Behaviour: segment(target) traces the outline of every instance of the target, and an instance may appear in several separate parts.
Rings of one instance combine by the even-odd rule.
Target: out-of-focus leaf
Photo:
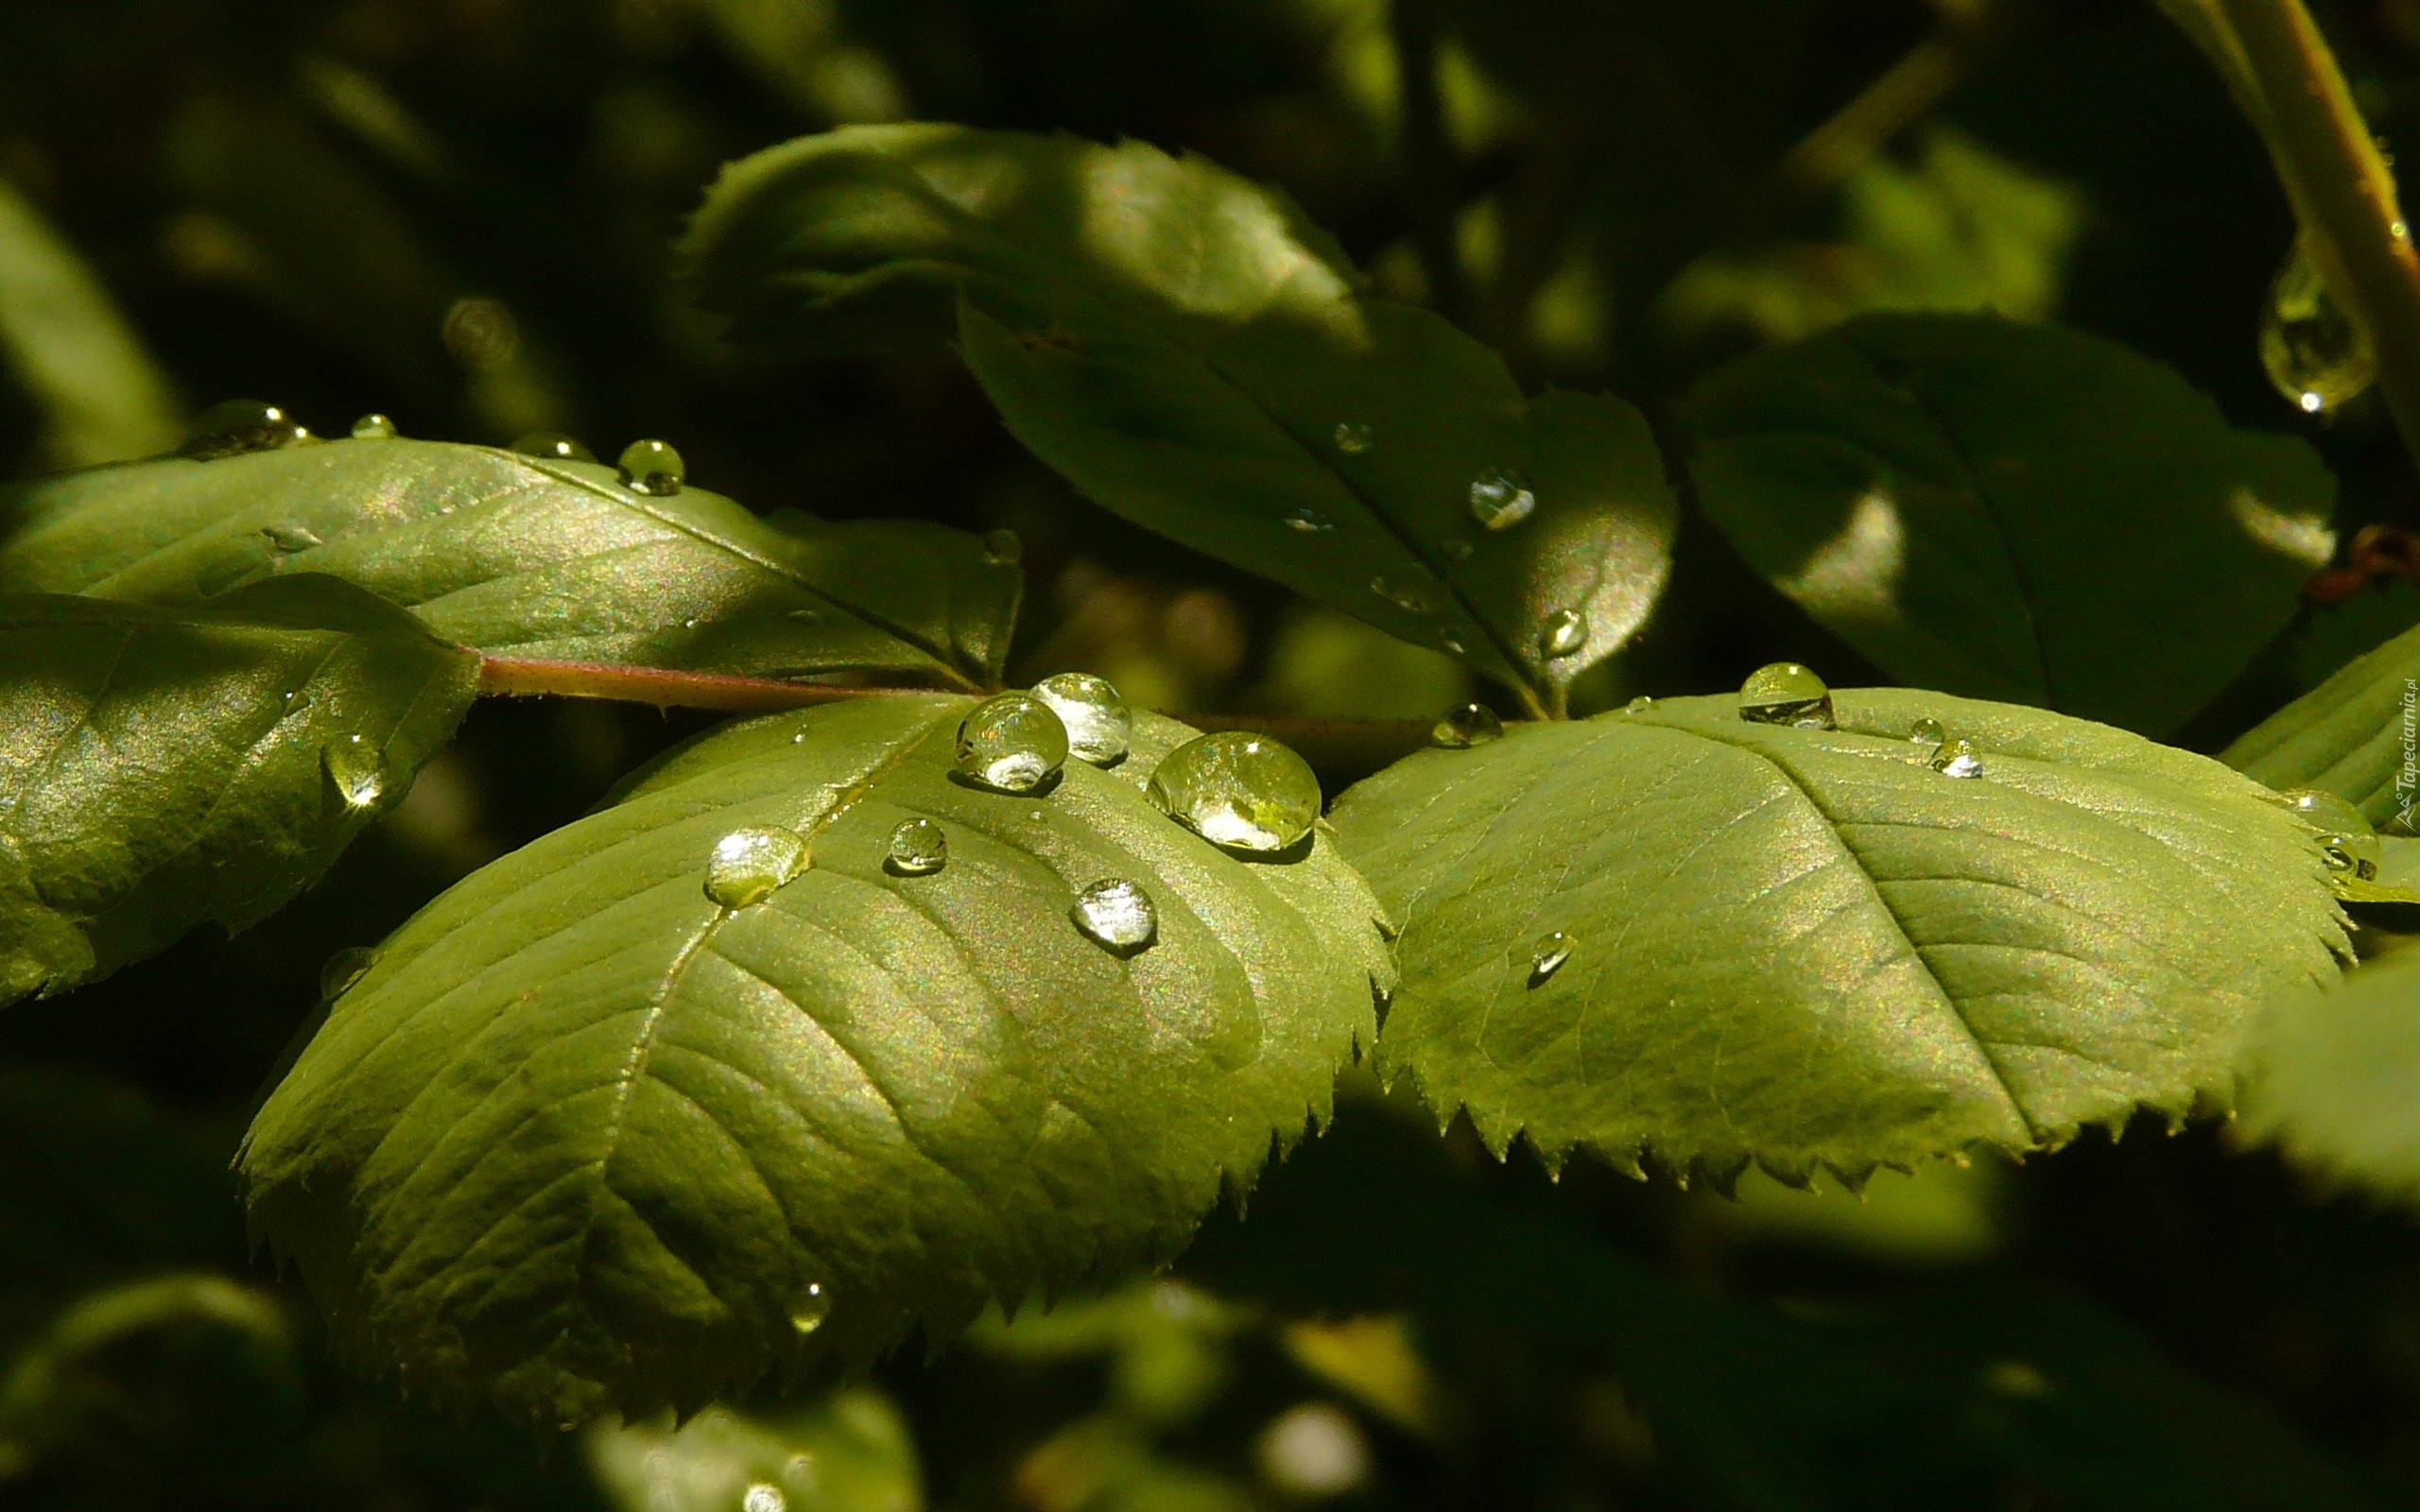
[[[2332,551],[2333,479],[2301,439],[2229,428],[2214,404],[2166,368],[2083,333],[1975,316],[1875,315],[1812,339],[1742,359],[1703,381],[1684,408],[1694,444],[1689,467],[1706,509],[1758,571],[1875,663],[1909,683],[2047,707],[2157,734],[2169,732],[2225,687],[2291,617],[2303,583]]]
[[[984,1352],[1016,1360],[1042,1361],[1107,1356],[1111,1366],[1111,1398],[1115,1410],[1144,1423],[1164,1427],[1181,1424],[1201,1413],[1227,1383],[1230,1373],[1224,1346],[1245,1322],[1243,1315],[1216,1298],[1175,1280],[1162,1278],[1129,1285],[1106,1297],[1065,1301],[1046,1312],[1030,1312],[1011,1322],[989,1320],[970,1335],[970,1346]]]
[[[2342,602],[2312,607],[2290,645],[2290,671],[2295,685],[2305,690],[2315,689],[2358,658],[2420,624],[2420,583],[2399,578],[2374,586]]]
[[[2361,656],[2240,737],[2222,753],[2223,761],[2273,788],[2314,788],[2337,794],[2359,806],[2376,826],[2407,836],[2415,834],[2412,810],[2420,793],[2420,767],[2413,765],[2420,747],[2420,627],[2414,627]]]
[[[145,455],[171,445],[181,431],[168,382],[120,314],[100,281],[29,201],[0,178],[0,354],[45,413],[44,451],[53,466],[77,467]]]
[[[996,681],[1021,593],[1021,572],[973,536],[919,521],[823,522],[790,510],[769,524],[728,499],[697,487],[654,496],[625,486],[611,468],[482,447],[396,438],[301,444],[202,461],[175,457],[60,475],[0,491],[0,590],[87,593],[144,603],[180,604],[276,574],[303,570],[340,576],[410,609],[441,633],[490,654],[779,676],[854,670],[882,671],[977,686]]]
[[[1422,751],[1348,792],[1335,810],[1340,837],[1397,920],[1403,979],[1378,1044],[1382,1071],[1408,1070],[1441,1115],[1464,1107],[1492,1148],[1524,1133],[1550,1161],[1581,1144],[1626,1166],[1645,1155],[1721,1177],[1752,1160],[1792,1178],[1823,1166],[1850,1177],[1983,1143],[2017,1149],[2061,1145],[2085,1125],[2117,1125],[2146,1105],[2180,1120],[2199,1098],[2226,1099],[2244,1022],[2278,990],[2332,977],[2345,937],[2316,836],[2261,789],[2210,760],[2059,714],[1903,690],[1837,692],[1838,731],[1748,722],[1732,696],[1663,700],[1639,713],[1522,726],[1475,749]],[[1981,776],[1961,781],[1930,766],[1936,746],[1907,735],[1922,717],[1938,719],[1979,755]]]
[[[955,781],[952,740],[970,700],[902,695],[731,726],[672,754],[609,806],[483,869],[439,899],[391,938],[259,1114],[241,1162],[256,1226],[300,1264],[344,1338],[423,1390],[549,1423],[699,1404],[777,1366],[860,1365],[919,1326],[939,1342],[994,1301],[1013,1303],[1167,1257],[1226,1183],[1247,1186],[1270,1148],[1325,1111],[1336,1066],[1373,1030],[1372,997],[1392,983],[1370,893],[1318,832],[1298,856],[1254,863],[1220,851],[1161,814],[1141,787],[1186,728],[1146,714],[1127,761],[1107,771],[1070,762],[1054,788],[1018,797]],[[717,845],[744,829],[788,831],[804,868],[754,902],[723,907],[703,887]],[[1146,948],[1114,954],[1077,929],[1076,894],[1102,878],[1134,881],[1155,901],[1157,932]],[[942,826],[947,864],[912,876],[887,866],[893,830],[916,816]]]
[[[321,874],[366,823],[399,798],[422,762],[450,736],[475,692],[476,660],[391,605],[330,576],[302,575],[250,586],[196,607],[167,610],[67,595],[0,594],[0,1002],[64,989],[159,950],[204,920],[238,931],[276,909]]]
[[[2242,1123],[2248,1138],[2275,1143],[2290,1159],[2335,1180],[2388,1195],[2409,1205],[2420,1204],[2420,954],[2401,951],[2362,968],[2332,989],[2285,994],[2258,1020],[2251,1039]]]
[[[1554,391],[1526,402],[1495,354],[1428,313],[1358,296],[1341,252],[1282,198],[1195,159],[1173,159],[1150,147],[925,126],[851,129],[795,142],[732,165],[707,197],[684,246],[700,296],[752,347],[810,355],[914,348],[954,339],[1015,435],[1106,507],[1419,644],[1452,651],[1544,707],[1557,706],[1571,678],[1616,649],[1646,615],[1664,581],[1675,512],[1653,440],[1636,411],[1612,398]]]
[[[889,1399],[871,1387],[842,1390],[807,1406],[760,1413],[713,1406],[676,1428],[666,1424],[598,1425],[586,1437],[587,1459],[618,1512],[914,1512],[924,1504],[918,1463],[908,1425]]]

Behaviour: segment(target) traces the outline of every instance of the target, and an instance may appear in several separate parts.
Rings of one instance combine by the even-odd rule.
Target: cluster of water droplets
[[[2333,299],[2318,267],[2299,238],[2269,291],[2259,334],[2259,351],[2265,370],[2281,395],[2308,414],[2325,414],[2367,390],[2376,379],[2377,356],[2367,332]]]
[[[2365,881],[2376,880],[2383,858],[2383,845],[2374,827],[2358,807],[2338,795],[2313,789],[2293,789],[2280,795],[2289,810],[2315,832],[2328,869],[2352,879]]]

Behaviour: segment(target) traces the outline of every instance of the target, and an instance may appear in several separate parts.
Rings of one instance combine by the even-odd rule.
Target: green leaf
[[[2361,656],[2238,739],[2221,755],[2223,761],[2274,789],[2313,788],[2336,794],[2356,804],[2381,830],[2408,836],[2415,833],[2412,810],[2420,790],[2420,768],[2413,765],[2420,731],[2420,628],[2413,628]]]
[[[729,1512],[735,1508],[781,1507],[789,1512],[912,1512],[924,1504],[918,1463],[908,1425],[889,1398],[869,1387],[840,1391],[805,1407],[763,1414],[745,1414],[712,1406],[683,1424],[597,1425],[586,1438],[587,1456],[597,1480],[620,1512]],[[750,1498],[757,1486],[770,1486],[779,1496]]]
[[[268,916],[320,876],[369,820],[398,799],[422,763],[449,737],[475,692],[477,659],[436,637],[405,611],[332,577],[300,575],[251,586],[193,608],[167,610],[64,595],[0,594],[0,1002],[62,990],[161,949],[203,920],[237,931]]]
[[[773,676],[865,669],[981,685],[996,682],[1022,586],[1014,563],[993,560],[977,538],[918,521],[824,522],[790,511],[773,525],[722,496],[691,487],[666,497],[624,487],[612,468],[461,444],[382,438],[304,444],[201,461],[174,457],[66,474],[0,492],[0,589],[86,593],[139,602],[181,604],[285,571],[331,573],[412,609],[440,633],[491,654]]]
[[[919,1326],[940,1342],[982,1309],[1166,1258],[1225,1183],[1247,1186],[1269,1151],[1325,1110],[1335,1068],[1372,1029],[1372,995],[1392,984],[1373,899],[1321,833],[1300,860],[1256,865],[1215,850],[1151,806],[1140,785],[1185,728],[1145,714],[1132,755],[1109,772],[1072,762],[1047,794],[1011,797],[961,785],[949,770],[964,698],[883,696],[728,727],[667,757],[609,806],[468,878],[403,927],[259,1114],[241,1162],[255,1225],[300,1263],[344,1337],[441,1399],[490,1398],[510,1415],[551,1424],[700,1403],[776,1366],[860,1365]],[[717,840],[747,826],[785,826],[808,840],[813,864],[758,904],[723,912],[700,885]],[[1137,881],[1157,902],[1157,943],[1121,959],[1079,935],[1069,917],[1076,891],[1104,877]],[[938,873],[904,878],[885,869],[890,833],[912,816],[944,828],[949,860]]]
[[[1388,1074],[1408,1068],[1441,1114],[1462,1105],[1495,1149],[1524,1131],[1550,1161],[1577,1143],[1629,1166],[1641,1155],[1721,1177],[1753,1159],[1790,1179],[1824,1165],[1848,1177],[1983,1143],[2018,1150],[2061,1144],[2086,1124],[2117,1124],[2140,1104],[2181,1117],[2201,1097],[2223,1100],[2245,1019],[2278,989],[2329,977],[2345,940],[2316,837],[2259,788],[2208,760],[2057,714],[1901,689],[1836,693],[1837,732],[1743,722],[1732,697],[1667,699],[1641,713],[1519,728],[1486,747],[1417,754],[1347,793],[1335,813],[1340,839],[1401,924],[1402,988],[1384,1023],[1378,1063]],[[1928,715],[1980,752],[1982,777],[1962,781],[1933,770],[1909,726]],[[1540,980],[1532,945],[1557,930],[1572,937],[1568,961]]]
[[[2334,483],[2307,443],[2284,436],[2231,430],[2214,404],[2165,367],[2083,333],[1985,317],[1879,315],[1735,363],[1703,381],[1683,406],[1694,445],[1688,467],[1706,510],[1756,569],[1848,644],[1900,680],[1974,696],[2031,703],[2157,734],[2170,731],[2227,685],[2290,619],[2302,584],[2330,554]]]
[[[1570,679],[1616,650],[1644,618],[1664,582],[1675,514],[1655,445],[1636,411],[1612,398],[1553,391],[1527,402],[1495,354],[1429,313],[1360,297],[1342,253],[1281,198],[1194,158],[1174,159],[1146,146],[923,126],[853,129],[790,143],[733,165],[707,197],[684,247],[700,297],[754,347],[810,355],[933,345],[953,337],[1016,437],[1110,510],[1419,644],[1453,651],[1545,708],[1558,707]],[[1498,480],[1531,492],[1535,511],[1505,529],[1483,528],[1471,497]],[[1585,616],[1585,640],[1549,656],[1542,642],[1564,612]]]
[[[58,466],[78,466],[139,455],[173,443],[181,430],[166,379],[116,308],[98,278],[32,204],[0,178],[0,354],[45,412],[44,452]]]
[[[2420,1204],[2420,957],[2407,950],[2389,954],[2353,973],[2331,989],[2283,994],[2257,1021],[2250,1040],[2242,1125],[2247,1138],[2276,1143],[2288,1158],[2336,1181],[2378,1193],[2408,1204]]]

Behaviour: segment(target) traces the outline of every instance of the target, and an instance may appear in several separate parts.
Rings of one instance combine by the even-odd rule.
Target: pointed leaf
[[[2315,836],[2259,789],[2213,762],[2058,714],[1895,689],[1838,693],[1839,731],[1743,722],[1731,697],[1664,700],[1638,713],[1522,728],[1477,749],[1419,753],[1347,793],[1335,816],[1347,850],[1401,923],[1403,987],[1383,1025],[1380,1068],[1409,1069],[1441,1113],[1463,1105],[1495,1147],[1524,1131],[1550,1160],[1582,1143],[1627,1165],[1640,1153],[1721,1176],[1754,1158],[1788,1177],[1822,1164],[1848,1176],[1984,1143],[2017,1149],[2052,1145],[2145,1105],[2180,1117],[2202,1096],[2223,1099],[2245,1018],[2279,988],[2329,977],[2344,937]],[[1938,717],[1980,751],[1979,780],[1945,776],[1904,733],[1921,716]],[[1560,930],[1571,954],[1551,974],[1532,971],[1534,943]]]
[[[2221,754],[2225,762],[2274,789],[2313,788],[2336,794],[2356,804],[2380,830],[2406,836],[2416,834],[2412,811],[2420,797],[2420,628],[2411,629],[2361,656],[2238,739]]]
[[[260,1113],[241,1161],[255,1224],[300,1263],[345,1337],[424,1389],[550,1423],[700,1403],[775,1366],[859,1365],[921,1325],[938,1342],[983,1307],[1167,1257],[1226,1182],[1247,1185],[1270,1148],[1318,1114],[1390,971],[1368,892],[1321,834],[1301,859],[1254,865],[1217,850],[1152,808],[1139,784],[1184,728],[1146,715],[1135,753],[1112,772],[1072,763],[1048,793],[1013,798],[961,785],[949,772],[964,699],[896,696],[735,725],[674,753],[608,807],[484,869],[439,899],[393,937]],[[812,864],[758,903],[724,911],[700,885],[717,840],[746,826],[784,826],[806,839]],[[1157,942],[1121,958],[1080,935],[1069,918],[1076,891],[1104,877],[1137,881],[1157,902]],[[944,828],[949,859],[937,873],[900,877],[884,865],[893,828],[915,816]]]
[[[173,457],[65,474],[0,493],[0,589],[89,593],[138,602],[182,603],[285,571],[332,573],[411,609],[441,633],[493,655],[623,663],[767,676],[869,669],[979,686],[996,681],[1022,585],[1014,563],[991,560],[976,537],[918,522],[826,523],[792,511],[777,529],[726,498],[694,487],[656,497],[624,487],[612,468],[481,447],[395,438],[305,444],[202,461]]]
[[[475,692],[476,658],[433,636],[406,612],[332,577],[300,575],[251,586],[192,609],[165,610],[65,595],[0,594],[0,1002],[62,990],[161,949],[203,920],[238,930],[271,913],[321,874],[366,822],[399,798],[423,762],[449,737]]]
[[[2248,1138],[2275,1143],[2289,1159],[2331,1179],[2420,1205],[2420,961],[2401,954],[2364,967],[2329,989],[2286,993],[2261,1016],[2251,1038],[2243,1127]]]
[[[1706,510],[1754,565],[1833,632],[1903,682],[2035,705],[2164,734],[2226,687],[2292,615],[2302,583],[2329,558],[2335,485],[2308,445],[2291,437],[2230,429],[2215,405],[2166,367],[2083,333],[1977,316],[1879,315],[1736,362],[1703,381],[1683,408],[1694,442],[1689,468]]]
[[[1358,296],[1343,255],[1280,197],[1194,158],[1172,158],[1146,146],[922,126],[852,129],[775,147],[730,167],[699,213],[685,248],[703,302],[733,317],[737,337],[765,350],[810,354],[935,345],[952,336],[1019,438],[1109,509],[1417,643],[1456,652],[1544,706],[1557,706],[1571,677],[1613,652],[1643,620],[1665,578],[1675,513],[1653,440],[1635,410],[1613,398],[1552,392],[1527,403],[1496,355],[1431,314]],[[1487,529],[1474,513],[1473,490],[1512,505],[1503,528]],[[1550,653],[1544,643],[1564,613],[1584,617],[1585,636]]]

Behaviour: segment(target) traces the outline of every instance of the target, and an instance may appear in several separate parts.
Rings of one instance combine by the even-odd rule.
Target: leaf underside
[[[321,874],[370,819],[399,798],[422,762],[449,737],[475,692],[477,658],[435,637],[405,611],[332,577],[300,574],[239,590],[194,609],[161,609],[65,595],[0,594],[0,1003],[63,990],[159,950],[205,920],[238,931],[272,912]],[[325,771],[325,750],[342,741],[355,765],[382,762],[385,775],[367,802],[350,803]]]
[[[1017,438],[1108,509],[1418,644],[1450,651],[1551,708],[1573,677],[1616,650],[1644,618],[1665,580],[1676,512],[1655,444],[1636,411],[1609,397],[1553,392],[1527,402],[1495,353],[1429,313],[1360,296],[1344,255],[1281,197],[1195,158],[1173,158],[1147,146],[934,126],[853,128],[770,149],[728,167],[699,213],[683,249],[702,302],[731,318],[735,338],[764,351],[810,355],[930,347],[953,339]],[[1473,488],[1495,477],[1530,490],[1535,507],[1517,523],[1491,531],[1473,514]],[[1566,612],[1585,618],[1585,639],[1549,651],[1547,631]]]
[[[74,472],[0,491],[0,590],[93,594],[135,602],[180,604],[278,574],[304,571],[338,576],[412,610],[440,633],[489,654],[765,676],[869,670],[975,687],[996,683],[1022,588],[1016,566],[989,559],[977,538],[920,521],[825,522],[789,511],[778,528],[724,497],[695,488],[655,497],[624,487],[612,468],[459,444],[394,438],[308,443],[202,461],[173,457]]]
[[[1219,852],[1152,808],[1140,784],[1185,728],[1147,714],[1132,756],[1109,772],[1073,763],[1046,794],[1012,797],[968,787],[949,775],[960,699],[905,695],[734,725],[673,753],[606,808],[484,869],[436,901],[391,939],[258,1116],[241,1163],[255,1227],[292,1256],[353,1347],[441,1399],[489,1398],[510,1415],[549,1424],[699,1404],[778,1367],[858,1366],[920,1327],[938,1343],[995,1299],[1011,1304],[1172,1254],[1226,1182],[1246,1188],[1270,1151],[1324,1114],[1336,1068],[1373,1029],[1373,993],[1392,985],[1374,900],[1322,833],[1300,859],[1257,865]],[[784,825],[809,838],[813,864],[761,903],[724,913],[701,891],[706,857],[720,837],[744,825]],[[1079,935],[1068,915],[1077,889],[1119,876],[1141,884],[1158,905],[1157,943],[1123,959]],[[935,819],[948,835],[948,863],[932,875],[899,877],[884,868],[892,829],[911,816]]]
[[[1475,750],[1423,752],[1351,790],[1334,816],[1342,843],[1397,920],[1403,986],[1384,1022],[1377,1061],[1389,1075],[1408,1069],[1441,1113],[1463,1107],[1495,1149],[1524,1132],[1550,1162],[1580,1144],[1634,1170],[1641,1157],[1721,1179],[1753,1160],[1789,1180],[1824,1166],[1847,1177],[1979,1144],[2041,1149],[2147,1106],[2181,1119],[2199,1099],[2224,1101],[2245,1018],[2277,990],[2332,977],[2345,937],[2314,836],[2257,788],[2213,762],[2062,715],[1902,689],[1837,693],[1837,732],[1743,722],[1731,697],[1665,700],[1641,713],[1523,728]],[[1921,716],[1937,717],[1981,752],[1981,780],[1945,777],[1905,731]],[[1555,930],[1573,937],[1568,962],[1540,981],[1532,944]]]
[[[2420,628],[2398,636],[2343,666],[2320,686],[2283,708],[2232,744],[2221,756],[2231,765],[2273,788],[2314,788],[2333,793],[2356,804],[2379,829],[2408,836],[2415,833],[2411,811],[2420,788],[2409,765],[2420,741]]]

